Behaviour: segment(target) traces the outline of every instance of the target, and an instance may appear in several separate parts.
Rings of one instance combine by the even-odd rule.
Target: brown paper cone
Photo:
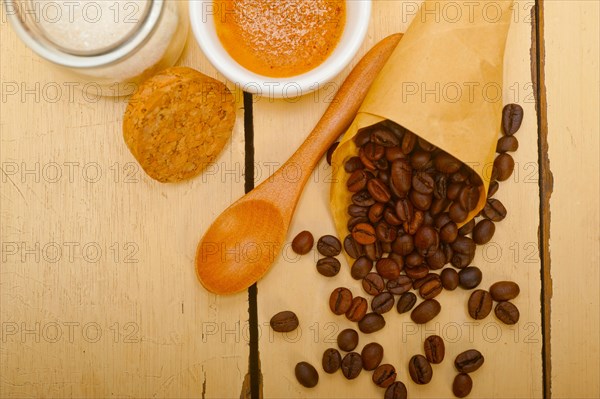
[[[352,139],[360,128],[388,119],[401,125],[470,166],[484,181],[484,189],[477,207],[468,215],[467,222],[484,208],[500,125],[502,108],[502,89],[504,49],[512,12],[512,0],[483,0],[470,2],[425,1],[404,36],[373,84],[354,121],[335,152],[332,161],[334,172],[330,203],[338,235],[343,238],[347,235],[347,207],[351,202],[351,195],[346,188],[347,174],[343,167],[346,160],[359,152]]]

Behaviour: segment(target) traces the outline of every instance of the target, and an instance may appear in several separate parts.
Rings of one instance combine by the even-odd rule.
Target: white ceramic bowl
[[[195,37],[203,52],[213,66],[229,80],[242,90],[261,96],[277,98],[292,98],[309,93],[323,86],[326,82],[330,81],[346,67],[356,54],[366,34],[370,18],[371,8],[371,0],[346,0],[346,24],[340,41],[335,49],[323,63],[314,69],[297,76],[285,78],[266,77],[250,71],[235,61],[223,47],[216,33],[213,12],[213,0],[189,0],[191,26]]]

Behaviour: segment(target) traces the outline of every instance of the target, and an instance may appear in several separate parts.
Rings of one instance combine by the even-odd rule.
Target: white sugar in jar
[[[136,89],[137,85],[160,70],[173,65],[180,56],[186,41],[188,26],[184,8],[180,0],[4,0],[5,12],[18,35],[37,54],[68,71],[75,80],[85,82],[84,89],[111,96],[129,95]]]

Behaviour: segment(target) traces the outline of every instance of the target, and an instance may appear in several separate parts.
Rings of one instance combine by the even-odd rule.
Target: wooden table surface
[[[324,278],[314,270],[315,255],[296,257],[287,244],[270,273],[249,292],[220,297],[207,292],[196,280],[193,264],[196,243],[215,217],[249,188],[267,178],[297,148],[315,124],[350,68],[317,92],[292,100],[273,100],[237,94],[238,116],[232,139],[216,163],[201,176],[186,183],[165,186],[144,175],[122,140],[121,121],[127,99],[95,98],[70,89],[54,70],[24,46],[8,26],[3,7],[0,31],[2,99],[0,103],[0,200],[2,260],[0,271],[0,398],[65,397],[146,397],[267,398],[377,398],[383,395],[365,371],[354,381],[321,372],[320,384],[312,390],[301,387],[294,378],[294,365],[303,359],[319,366],[323,349],[334,345],[337,332],[353,324],[331,314],[326,303],[332,288],[344,285],[359,293],[361,289],[345,268],[333,279]],[[479,248],[474,263],[484,271],[483,287],[503,278],[519,282],[522,293],[515,301],[521,312],[521,322],[509,328],[491,316],[477,323],[468,318],[464,305],[468,294],[461,289],[441,295],[442,315],[420,328],[401,315],[390,315],[387,328],[370,336],[361,335],[359,346],[376,340],[386,347],[385,361],[394,364],[411,397],[433,398],[450,397],[454,355],[467,348],[479,348],[487,358],[484,366],[474,374],[473,398],[600,398],[599,305],[599,19],[599,1],[515,1],[506,52],[503,103],[519,102],[525,111],[514,177],[502,184],[498,195],[510,214],[497,228],[493,242]],[[306,228],[318,236],[335,232],[327,204],[332,169],[323,161],[311,178],[300,201],[287,240]],[[368,34],[360,54],[386,35],[407,29],[415,3],[404,0],[375,0]],[[416,386],[407,374],[407,360],[420,352],[423,338],[436,332],[447,342],[447,360],[434,367],[435,378],[428,386]],[[285,308],[297,312],[302,328],[286,335],[276,334],[267,325],[272,314]],[[224,80],[206,60],[191,35],[180,63]]]

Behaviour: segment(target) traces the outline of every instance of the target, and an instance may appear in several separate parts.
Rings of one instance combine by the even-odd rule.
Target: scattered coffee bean
[[[364,316],[358,323],[359,330],[364,333],[369,334],[380,330],[384,327],[386,323],[384,317],[377,313],[369,313]]]
[[[377,343],[373,342],[364,346],[361,352],[361,356],[364,369],[369,371],[374,370],[378,367],[382,360],[384,351],[383,347]]]
[[[392,259],[388,258],[382,258],[377,261],[375,265],[378,274],[385,279],[397,279],[400,275],[400,268],[398,264]]]
[[[505,301],[506,302],[499,302],[494,309],[496,317],[505,324],[510,325],[516,324],[519,320],[520,314],[518,309],[513,303]]]
[[[333,164],[332,163],[332,157],[335,150],[336,150],[340,143],[338,142],[334,142],[328,149],[326,155],[326,160],[329,165]]]
[[[456,375],[456,376],[453,382],[452,389],[455,396],[459,398],[463,398],[469,395],[472,389],[473,382],[471,378],[468,374],[464,373],[460,373]]]
[[[351,304],[349,308],[345,314],[350,321],[357,322],[363,319],[367,312],[368,308],[368,304],[366,299],[362,297],[358,296],[353,298]]]
[[[507,211],[503,204],[498,200],[493,198],[488,200],[482,212],[482,216],[494,222],[498,222],[503,220],[507,216]]]
[[[292,250],[298,254],[303,255],[309,252],[312,248],[314,243],[314,239],[312,234],[308,231],[302,231],[293,239],[292,244]]]
[[[341,355],[337,349],[333,348],[329,348],[323,353],[322,362],[322,366],[324,371],[329,374],[335,373],[341,366],[342,359]]]
[[[344,356],[341,367],[343,375],[349,380],[354,379],[361,373],[363,366],[361,357],[358,353],[354,352],[350,352]]]
[[[400,295],[409,291],[412,287],[413,282],[411,278],[405,275],[401,275],[396,279],[392,280],[388,280],[386,284],[386,288],[391,294],[396,295]]]
[[[468,290],[477,287],[481,283],[483,275],[481,271],[478,267],[470,266],[463,269],[458,272],[459,280],[459,285],[463,288]]]
[[[362,256],[355,260],[351,268],[351,276],[357,280],[361,280],[372,270],[373,266],[373,262],[365,256]]]
[[[455,269],[451,268],[444,268],[441,273],[440,276],[444,289],[452,291],[458,287],[459,281],[459,276]]]
[[[440,313],[441,309],[440,303],[434,299],[429,299],[422,302],[416,307],[412,310],[411,314],[411,318],[415,323],[420,324],[425,324],[431,320]]]
[[[355,241],[351,234],[349,234],[344,240],[344,248],[346,252],[351,258],[356,259],[363,255],[364,254],[364,250],[362,246]]]
[[[359,337],[357,331],[350,329],[345,329],[339,333],[337,337],[337,341],[338,347],[342,350],[346,352],[350,352],[354,350],[358,345]]]
[[[513,136],[504,136],[498,140],[496,150],[497,153],[512,152],[516,151],[518,148],[518,140]]]
[[[399,299],[398,298],[397,309],[398,313],[402,314],[403,313],[410,311],[414,306],[416,304],[417,298],[415,294],[411,292],[406,292],[402,294],[401,295]]]
[[[367,245],[375,243],[376,239],[375,230],[373,226],[367,223],[360,223],[353,227],[352,236],[357,243],[361,245]]]
[[[495,283],[490,287],[489,291],[491,295],[494,300],[499,302],[511,300],[515,298],[519,295],[520,291],[519,286],[515,282],[511,281],[500,281]]]
[[[442,362],[444,358],[445,354],[445,345],[443,339],[437,335],[433,335],[426,338],[424,342],[424,349],[426,357],[429,362],[434,364],[438,364]]]
[[[339,240],[335,237],[331,235],[325,235],[320,238],[317,243],[317,248],[318,252],[324,256],[336,256],[340,254],[341,250],[341,244]]]
[[[270,325],[273,330],[277,332],[290,332],[296,329],[299,325],[299,321],[295,313],[291,311],[283,311],[276,314],[272,317],[270,321]]]
[[[498,181],[492,181],[489,186],[487,198],[489,199],[495,195],[499,188],[499,184]]]
[[[331,256],[327,256],[327,257],[319,259],[316,266],[318,272],[322,275],[328,277],[332,277],[338,274],[340,270],[341,266],[339,260]]]
[[[474,349],[470,349],[459,354],[456,358],[454,363],[457,370],[462,373],[470,373],[475,371],[480,368],[484,361],[484,357],[479,351]]]
[[[459,235],[455,241],[451,245],[453,252],[453,256],[451,262],[454,267],[462,269],[469,265],[473,260],[475,255],[476,245],[472,239],[468,237],[461,236]]]
[[[377,295],[385,289],[385,283],[383,279],[379,274],[375,273],[368,273],[365,277],[362,282],[363,289],[369,294],[373,296]]]
[[[508,104],[503,108],[502,117],[502,129],[504,134],[508,136],[514,135],[519,129],[521,125],[523,118],[524,114],[523,109],[520,105],[516,104]]]
[[[383,364],[376,368],[372,376],[372,380],[376,385],[380,387],[385,388],[389,387],[391,384],[395,382],[397,375],[395,368],[390,364]]]
[[[334,290],[331,294],[329,300],[329,306],[332,312],[337,315],[341,315],[346,313],[350,308],[352,303],[353,297],[351,291],[346,288],[340,287]]]
[[[411,377],[414,382],[421,385],[429,383],[431,380],[433,375],[433,371],[431,365],[425,357],[421,355],[414,355],[409,361],[409,373]]]
[[[483,219],[477,223],[472,232],[472,238],[475,243],[479,245],[483,245],[489,242],[493,236],[495,232],[495,224],[491,220],[487,219]]]
[[[306,362],[299,362],[295,367],[295,374],[296,378],[301,385],[308,388],[312,388],[316,386],[319,380],[319,376],[317,370],[310,364]]]
[[[405,384],[399,381],[396,381],[387,388],[384,395],[384,399],[407,399],[407,390]]]
[[[479,320],[486,318],[492,310],[493,302],[490,293],[484,290],[480,289],[473,291],[468,301],[468,312],[470,316],[474,319]]]
[[[463,236],[465,236],[471,233],[474,228],[476,224],[474,219],[471,219],[470,221],[465,224],[460,228],[459,229],[458,233]]]
[[[418,289],[419,291],[419,295],[424,299],[431,299],[435,297],[441,293],[443,289],[442,283],[438,274],[431,273],[423,279],[424,280]]]
[[[504,181],[508,179],[512,175],[514,168],[515,164],[514,160],[510,154],[506,153],[503,153],[498,155],[494,161],[494,165],[493,167],[496,173],[496,179],[499,181]]]

